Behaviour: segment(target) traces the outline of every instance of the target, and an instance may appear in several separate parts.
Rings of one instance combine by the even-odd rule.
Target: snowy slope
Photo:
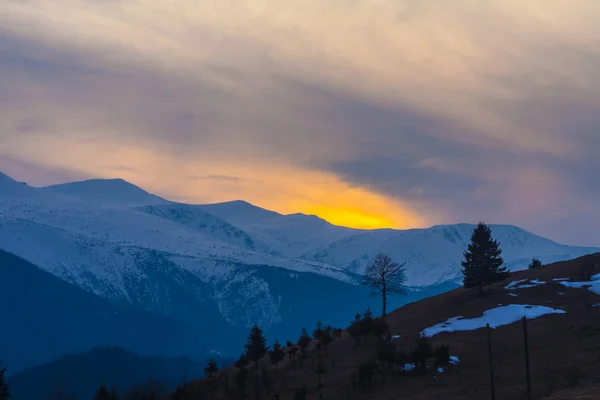
[[[153,195],[134,185],[121,179],[95,179],[86,181],[49,186],[40,189],[41,191],[59,194],[72,197],[89,203],[116,206],[130,206],[168,203],[168,201],[157,196]]]
[[[306,254],[304,258],[337,265],[358,274],[362,274],[371,259],[379,252],[387,253],[398,262],[405,263],[408,284],[415,286],[426,286],[449,280],[460,279],[463,254],[469,243],[475,225],[465,224],[443,226],[436,226],[426,229],[416,229],[404,231],[386,230],[365,231],[332,243],[316,251]],[[598,248],[579,247],[562,245],[535,235],[517,227],[506,225],[491,225],[493,236],[499,241],[505,262],[511,271],[525,269],[533,257],[537,257],[546,263],[571,259],[587,254],[598,252]]]
[[[220,217],[243,229],[253,237],[269,246],[270,250],[288,257],[300,257],[331,242],[356,234],[357,230],[343,227],[335,226],[320,218],[315,216],[300,214],[284,215],[257,207],[249,203],[241,201],[235,201],[224,203],[199,206],[205,210]]]

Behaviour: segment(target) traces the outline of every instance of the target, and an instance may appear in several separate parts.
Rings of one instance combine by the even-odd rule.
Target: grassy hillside
[[[568,262],[557,263],[537,269],[515,273],[506,280],[487,287],[485,296],[478,296],[478,289],[469,290],[459,289],[398,308],[387,317],[394,355],[409,355],[419,341],[419,333],[424,329],[460,316],[464,319],[479,318],[485,312],[502,306],[521,305],[523,310],[532,310],[524,306],[544,306],[563,313],[542,316],[528,321],[532,399],[542,399],[556,393],[556,399],[566,399],[569,393],[592,393],[600,379],[600,296],[586,288],[568,287],[569,283],[586,279],[582,266],[589,265],[592,273],[600,273],[600,255],[592,255]],[[354,340],[347,331],[330,344],[327,353],[318,350],[316,340],[312,342],[302,363],[285,359],[276,370],[265,357],[257,368],[250,365],[248,377],[238,386],[235,379],[240,369],[232,367],[222,372],[221,382],[214,383],[204,380],[192,382],[176,393],[172,398],[219,399],[241,399],[242,393],[249,398],[291,400],[304,399],[394,399],[398,398],[459,400],[490,399],[490,374],[488,352],[487,329],[438,333],[430,338],[432,346],[449,345],[450,354],[460,359],[458,363],[443,366],[443,370],[438,370],[433,358],[428,359],[426,368],[418,372],[399,372],[407,359],[385,362],[381,356],[384,341],[373,336],[356,347]],[[496,399],[527,399],[523,325],[516,317],[516,322],[501,325],[491,331]],[[370,359],[377,365],[369,383],[366,372]],[[322,389],[318,384],[319,358],[326,370],[322,377]],[[511,291],[505,287],[515,281],[520,281]],[[306,398],[297,392],[306,388]]]

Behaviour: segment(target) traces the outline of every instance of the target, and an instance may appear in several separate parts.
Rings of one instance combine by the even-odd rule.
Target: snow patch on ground
[[[565,314],[564,310],[550,308],[543,306],[523,305],[513,304],[492,309],[485,312],[482,317],[467,319],[463,319],[462,316],[451,318],[445,322],[436,325],[423,330],[422,334],[427,337],[431,337],[442,332],[449,332],[474,330],[485,327],[489,323],[492,328],[513,323],[524,317],[531,319],[537,318],[547,314]]]
[[[515,288],[515,286],[519,285],[519,284],[527,281],[527,279],[523,279],[523,280],[514,281],[510,283],[506,286],[503,288],[506,290],[514,290]]]
[[[554,278],[553,281],[555,282],[566,281],[570,279],[571,278]]]
[[[541,285],[546,284],[546,282],[539,280],[532,280],[525,284],[523,283],[529,281],[526,279],[523,280],[515,281],[506,286],[505,287],[506,290],[512,290],[529,288]]]
[[[592,277],[593,281],[577,282],[567,282],[563,281],[559,283],[565,287],[574,288],[587,288],[588,290],[597,294],[600,294],[600,274],[599,274]]]
[[[518,295],[514,293],[510,293],[507,295],[514,297],[518,297]]]
[[[459,363],[460,361],[458,357],[456,356],[450,356],[449,361],[449,363],[455,365]]]

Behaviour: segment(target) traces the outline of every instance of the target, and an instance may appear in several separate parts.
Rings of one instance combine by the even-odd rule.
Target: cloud
[[[0,154],[44,169],[67,168],[86,176],[111,176],[117,173],[164,196],[201,202],[241,198],[284,212],[312,212],[344,224],[367,226],[420,226],[432,223],[487,220],[517,224],[561,240],[595,245],[600,231],[595,203],[600,186],[594,176],[600,165],[595,154],[600,145],[600,76],[597,31],[600,3],[589,0],[562,2],[506,0],[475,1],[417,0],[288,1],[262,0],[213,1],[71,0],[6,0],[0,10]]]

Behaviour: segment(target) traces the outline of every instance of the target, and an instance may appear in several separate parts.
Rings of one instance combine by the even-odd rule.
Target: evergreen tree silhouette
[[[278,364],[284,359],[285,355],[283,349],[278,341],[275,341],[273,348],[269,353],[269,356],[271,364],[275,365],[276,369],[277,372],[278,369]]]
[[[111,398],[110,394],[108,390],[104,384],[102,384],[97,391],[94,397],[94,400],[111,400]]]
[[[7,383],[6,384],[4,375],[5,377],[6,368],[2,368],[2,363],[0,360],[0,400],[7,400],[11,399],[11,397]]]
[[[462,263],[463,283],[465,288],[479,287],[481,296],[484,286],[504,279],[508,276],[508,272],[506,268],[502,266],[504,262],[501,256],[502,251],[499,246],[498,242],[492,238],[490,227],[480,222],[472,234],[471,241],[466,252],[464,254],[465,259]]]
[[[363,314],[359,324],[359,330],[361,335],[365,337],[365,341],[367,341],[369,336],[374,332],[376,326],[376,322],[370,309],[367,309]]]
[[[302,328],[301,336],[299,338],[297,344],[300,347],[301,351],[301,366],[303,365],[303,361],[302,361],[305,357],[305,352],[311,342],[311,338],[308,334],[305,328]]]
[[[217,374],[219,370],[217,365],[215,361],[214,360],[210,360],[207,365],[204,369],[205,376],[209,379],[212,379]]]
[[[362,333],[361,331],[362,315],[359,313],[357,313],[354,320],[352,321],[347,329],[348,332],[354,340],[355,342],[355,347],[358,347],[360,344],[360,338]]]
[[[321,321],[319,321],[318,320],[316,329],[313,332],[313,338],[319,340],[320,340],[323,334],[323,325]]]
[[[268,346],[266,344],[266,339],[263,334],[263,330],[257,325],[254,325],[251,330],[248,337],[246,347],[245,345],[247,359],[252,362],[255,362],[256,366],[258,365],[258,361],[262,359],[266,354],[268,350]]]
[[[323,330],[320,340],[320,341],[325,352],[326,353],[327,353],[329,344],[334,340],[334,328],[330,326],[326,326]]]
[[[543,266],[542,261],[537,258],[533,258],[531,262],[528,267],[530,269],[535,269]]]

